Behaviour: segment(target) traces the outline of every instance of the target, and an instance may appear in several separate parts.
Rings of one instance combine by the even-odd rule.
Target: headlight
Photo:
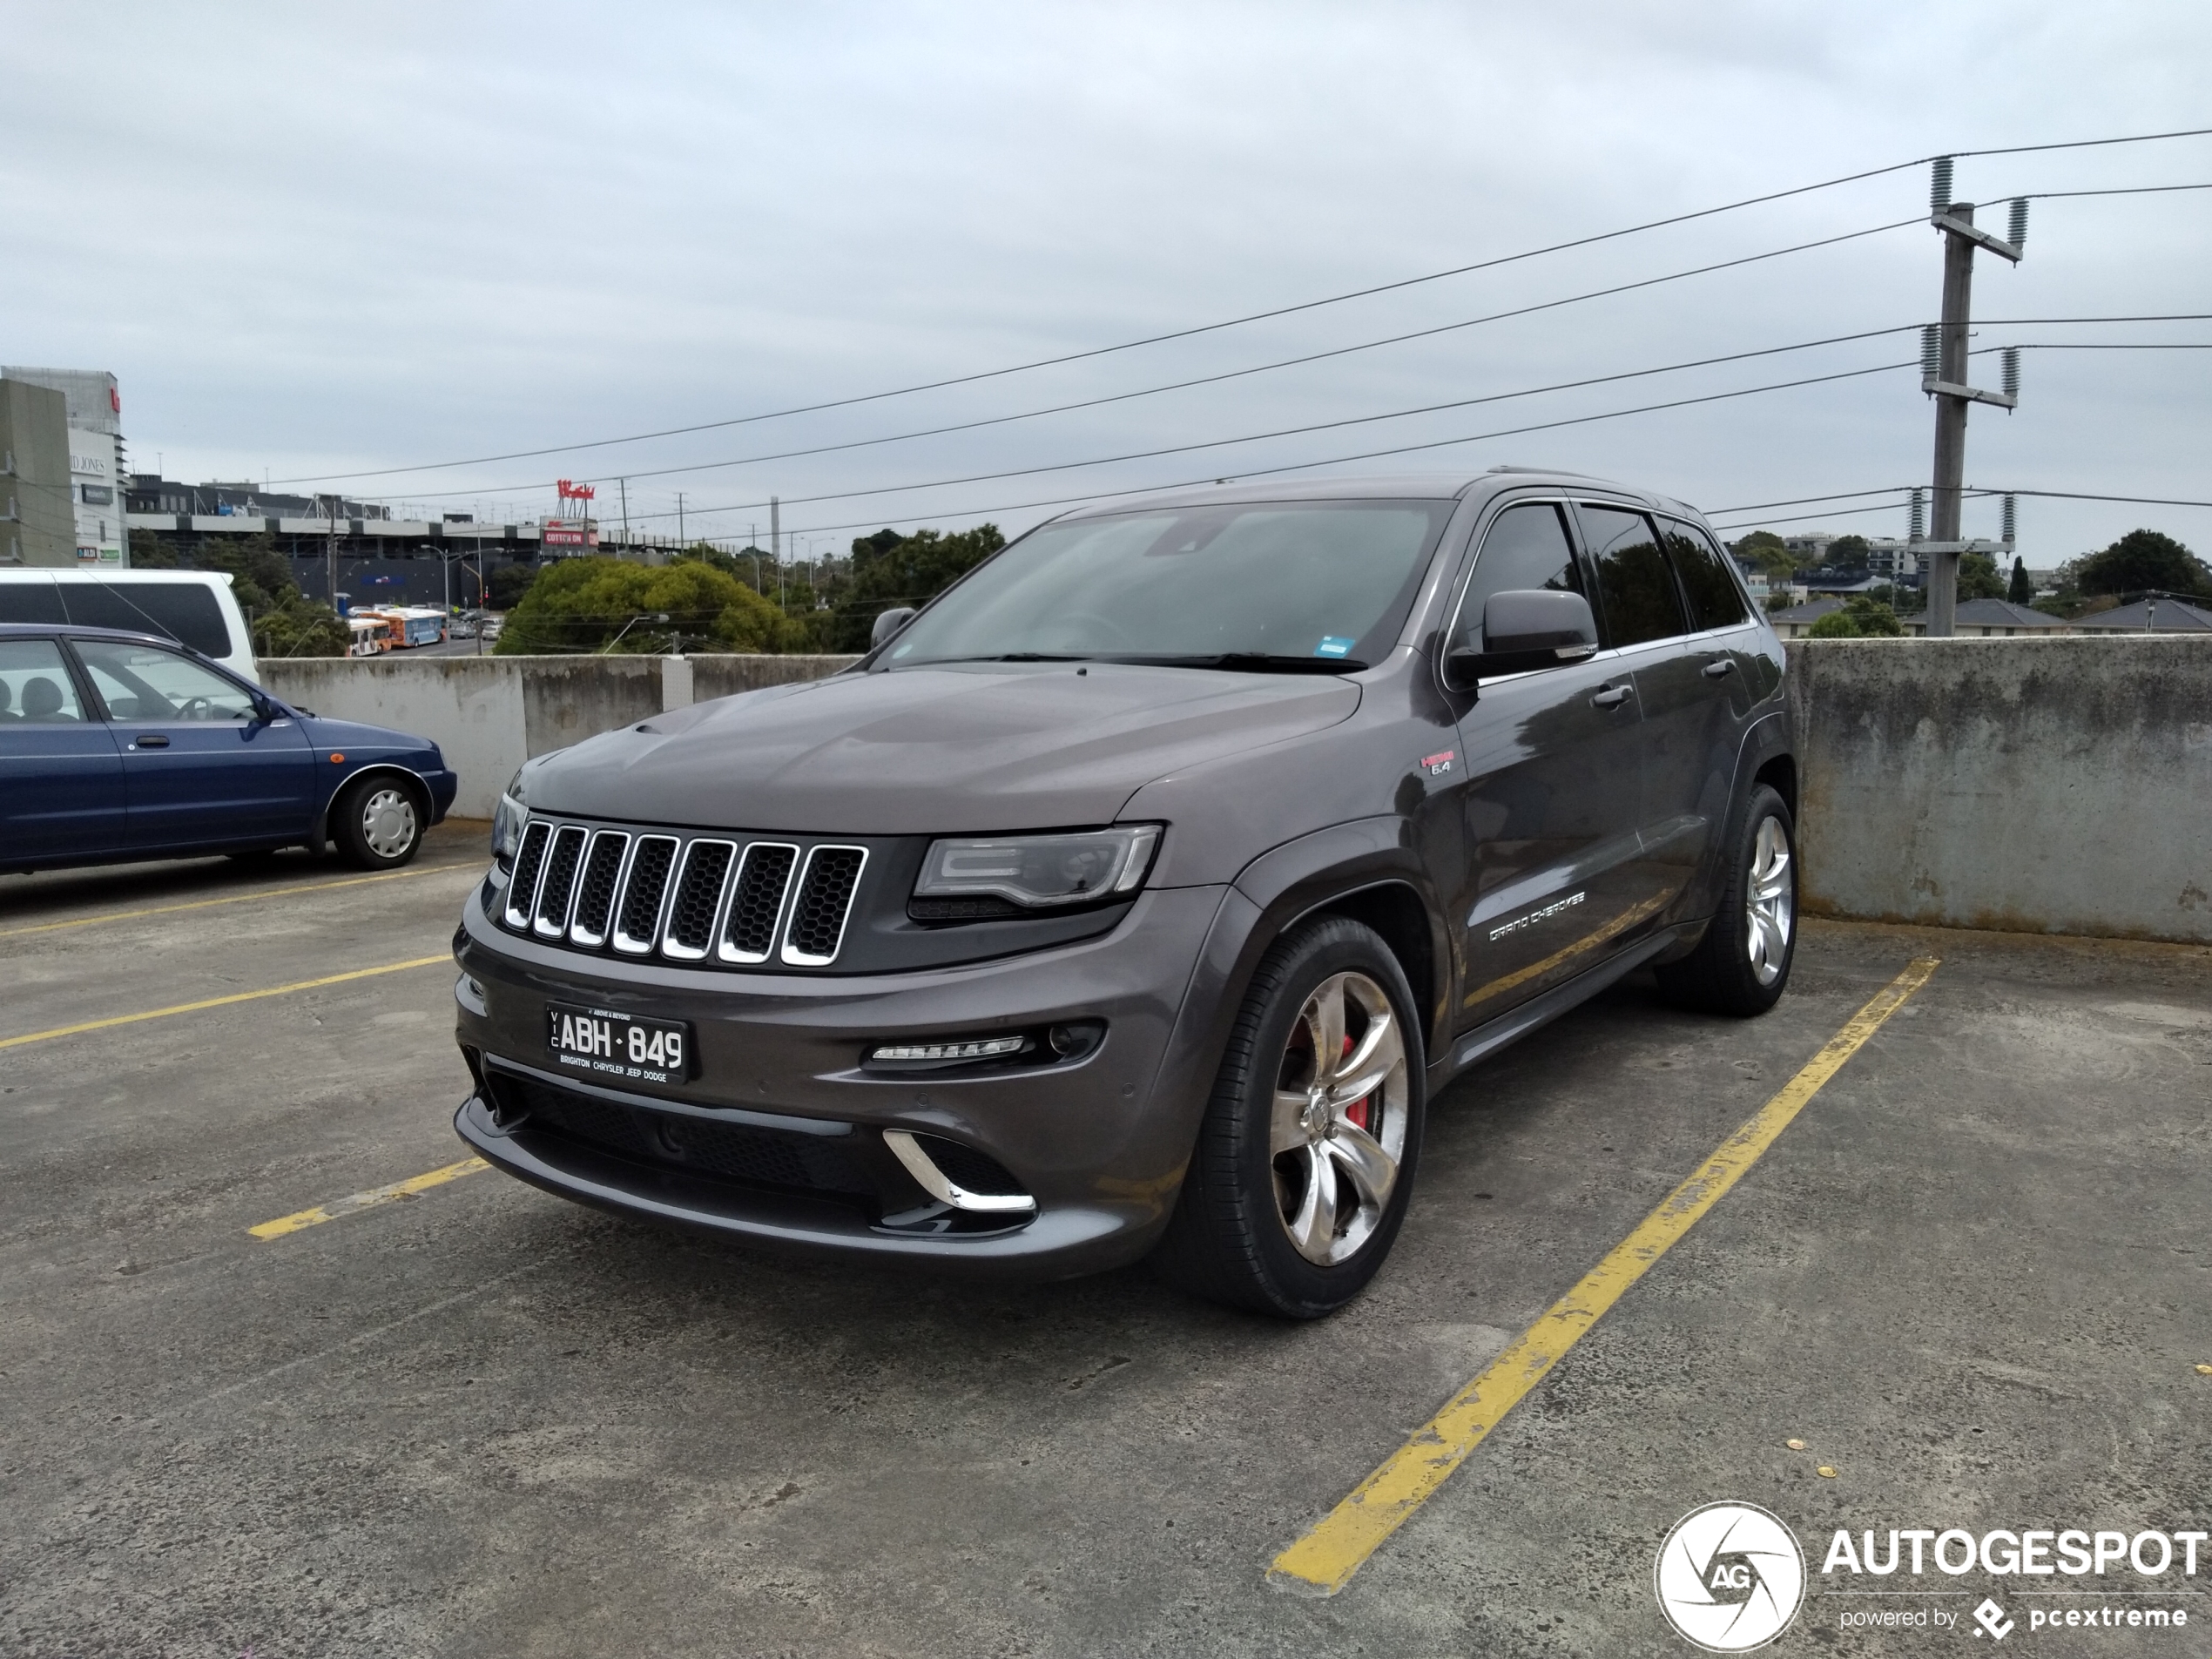
[[[1147,825],[1073,833],[937,840],[927,850],[914,892],[915,898],[998,898],[1028,908],[1050,908],[1136,891],[1143,883],[1160,834],[1160,826]]]
[[[496,808],[492,833],[492,851],[495,860],[502,870],[510,870],[521,842],[527,817],[527,810],[511,792],[515,786],[510,782],[509,792],[503,792]]]

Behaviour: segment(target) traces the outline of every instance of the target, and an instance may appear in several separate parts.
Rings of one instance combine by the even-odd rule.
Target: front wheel
[[[410,862],[420,850],[424,822],[423,806],[415,791],[388,774],[377,774],[349,783],[332,805],[330,831],[345,857],[360,867],[381,870],[396,868]]]
[[[1318,1318],[1351,1300],[1372,1278],[1392,1248],[1409,1201],[1424,1120],[1423,1058],[1414,1003],[1399,961],[1374,932],[1349,919],[1328,918],[1294,930],[1269,951],[1240,1008],[1170,1228],[1153,1260],[1168,1281],[1213,1300],[1294,1318]]]
[[[1656,969],[1662,992],[1681,1005],[1737,1016],[1763,1015],[1773,1007],[1784,991],[1793,959],[1797,932],[1797,865],[1793,821],[1787,806],[1774,789],[1761,784],[1752,790],[1724,854],[1721,906],[1701,941],[1689,957]]]

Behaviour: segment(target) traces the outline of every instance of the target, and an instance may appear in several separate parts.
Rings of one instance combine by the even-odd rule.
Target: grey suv
[[[766,1244],[1048,1278],[1151,1258],[1170,1280],[1219,1300],[1296,1317],[1321,1316],[1359,1292],[1391,1248],[1413,1187],[1426,1101],[1458,1072],[1645,963],[1680,1001],[1730,1015],[1763,1013],[1783,992],[1794,947],[1796,779],[1779,645],[1708,529],[1680,502],[1588,477],[1501,469],[1480,476],[1213,488],[1065,515],[1015,542],[921,610],[879,617],[876,646],[848,672],[673,711],[529,763],[501,803],[493,861],[457,934],[459,1038],[477,1083],[455,1124],[487,1160],[558,1195]]]

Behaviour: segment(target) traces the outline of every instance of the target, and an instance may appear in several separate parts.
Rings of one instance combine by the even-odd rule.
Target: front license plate
[[[647,1019],[610,1010],[547,1004],[549,1049],[556,1065],[612,1078],[664,1083],[683,1081],[689,1074],[691,1053],[690,1028],[684,1022]]]

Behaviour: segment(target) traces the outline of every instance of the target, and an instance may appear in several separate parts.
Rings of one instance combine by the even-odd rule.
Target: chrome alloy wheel
[[[1326,978],[1305,1002],[1279,1063],[1271,1115],[1270,1150],[1279,1217],[1292,1244],[1305,1259],[1321,1266],[1342,1263],[1358,1252],[1379,1224],[1398,1177],[1407,1129],[1408,1076],[1404,1038],[1393,1005],[1379,983],[1361,973],[1345,971]]]
[[[1781,820],[1769,816],[1759,824],[1746,879],[1746,945],[1750,965],[1760,986],[1771,986],[1784,968],[1794,919],[1794,887],[1790,843]]]
[[[415,805],[407,792],[399,787],[382,786],[369,792],[361,809],[361,827],[366,845],[381,858],[390,859],[403,855],[413,845],[418,833]]]

